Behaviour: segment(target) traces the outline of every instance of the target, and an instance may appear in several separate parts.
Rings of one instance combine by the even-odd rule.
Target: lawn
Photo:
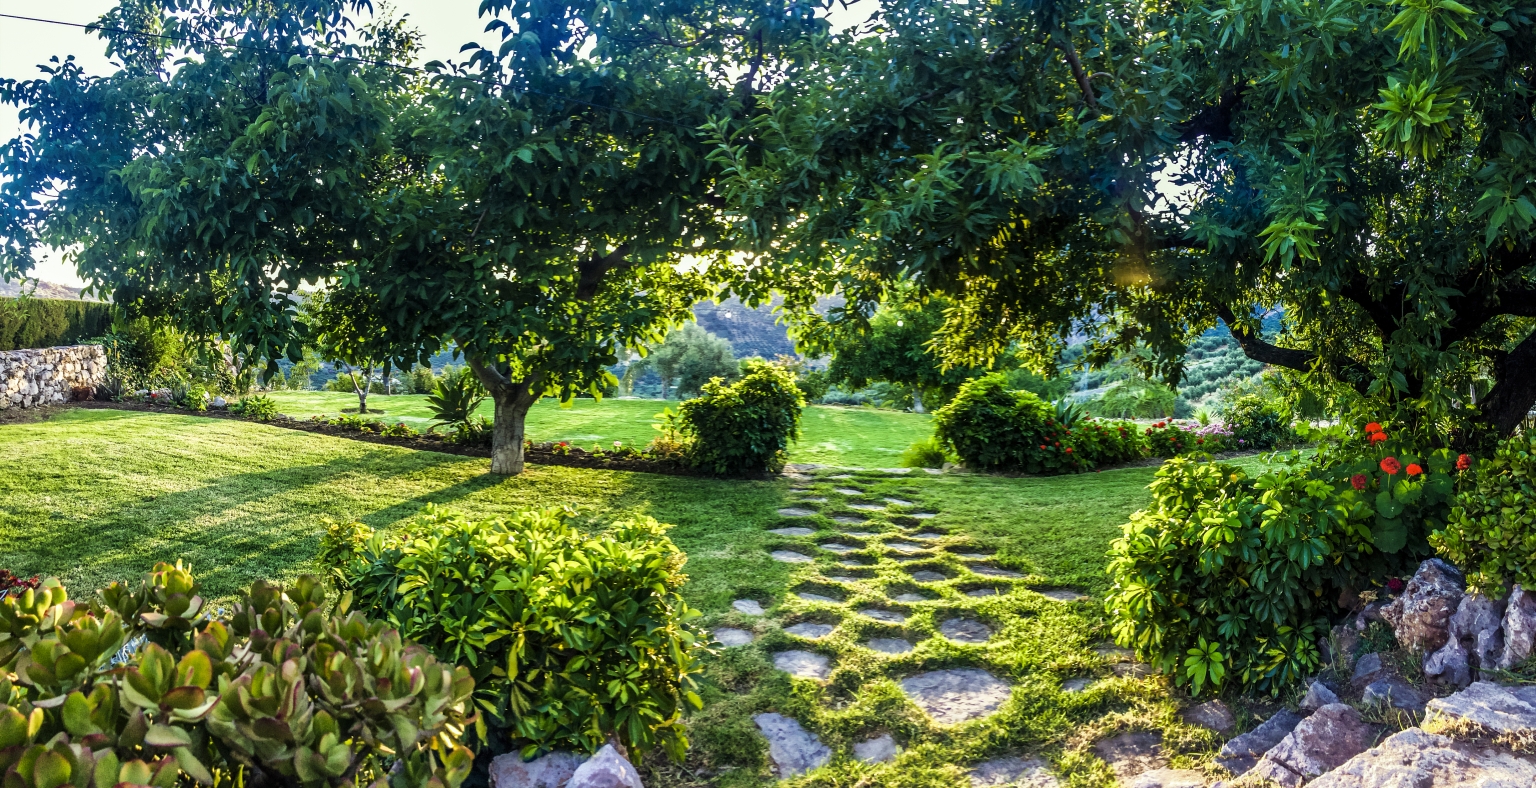
[[[1106,547],[1130,512],[1145,503],[1150,467],[1045,479],[824,470],[800,479],[742,482],[538,466],[515,478],[489,477],[487,460],[394,448],[243,422],[125,411],[67,409],[46,421],[0,426],[0,446],[9,472],[0,475],[0,568],[61,577],[77,595],[116,579],[132,579],[159,560],[187,560],[212,598],[223,600],[257,577],[283,581],[311,568],[324,518],[351,518],[383,530],[400,525],[433,503],[485,518],[524,508],[568,505],[599,522],[644,513],[675,526],[670,536],[688,554],[686,594],[707,627],[731,626],[753,631],[756,643],[721,651],[708,662],[704,710],[692,720],[693,749],[686,765],[649,764],[647,786],[760,786],[771,782],[765,749],[751,716],[770,710],[794,717],[840,754],[801,782],[810,785],[953,786],[971,764],[1012,753],[1042,758],[1071,785],[1111,786],[1111,771],[1089,748],[1094,739],[1132,729],[1159,733],[1175,764],[1200,766],[1216,738],[1179,720],[1176,697],[1159,678],[1120,677],[1100,651],[1107,633],[1096,601],[1059,602],[1036,592],[1069,588],[1102,595]],[[1012,687],[1009,699],[990,717],[940,726],[905,698],[898,682],[913,673],[960,667],[983,669]],[[773,653],[792,648],[822,654],[833,666],[825,681],[795,678],[773,668]],[[845,757],[853,743],[891,732],[906,750],[892,763],[874,767]],[[956,618],[980,622],[992,632],[984,644],[960,644],[936,633]],[[863,645],[872,637],[902,637],[916,645],[904,655],[879,655]],[[835,624],[833,633],[808,641],[784,630],[802,622]],[[871,607],[900,611],[907,621],[885,625],[860,613]],[[767,615],[749,617],[731,609],[735,599],[759,600]],[[813,559],[806,564],[780,563],[769,552],[795,550]],[[1092,682],[1080,692],[1063,688],[1069,678]],[[769,532],[788,526],[808,528],[806,536]],[[921,582],[914,573],[927,570],[944,577]],[[1001,593],[986,597],[968,594],[984,587]],[[901,540],[921,544],[904,555]],[[845,556],[821,546],[851,547]]]
[[[804,411],[800,441],[791,448],[790,461],[864,467],[896,466],[898,455],[914,442],[928,437],[932,433],[928,415],[859,407],[811,406]],[[667,407],[676,408],[677,401],[608,398],[600,402],[582,398],[563,406],[555,399],[544,399],[533,407],[529,415],[527,436],[534,441],[566,441],[585,447],[595,444],[606,446],[615,441],[643,445],[656,436],[653,417]],[[332,416],[357,406],[357,396],[345,393],[284,391],[271,393],[281,412],[299,419],[317,415]],[[425,431],[432,423],[425,395],[369,395],[370,410],[383,410],[380,420],[399,421]],[[478,412],[488,418],[492,415],[491,403],[485,402]]]

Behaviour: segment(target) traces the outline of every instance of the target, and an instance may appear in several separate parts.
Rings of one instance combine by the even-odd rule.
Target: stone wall
[[[102,348],[96,344],[0,352],[0,410],[16,407],[25,408],[68,401],[73,398],[75,388],[98,386],[105,379],[107,364]]]

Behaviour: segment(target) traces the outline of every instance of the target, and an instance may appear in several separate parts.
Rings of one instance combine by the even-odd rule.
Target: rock
[[[1503,626],[1479,633],[1470,653],[1470,659],[1474,660],[1479,670],[1496,668],[1500,663],[1505,648],[1503,633]]]
[[[889,610],[872,608],[868,608],[857,611],[862,615],[883,623],[894,624],[900,624],[905,623],[907,616],[901,612]]]
[[[904,553],[910,553],[919,552],[928,549],[926,546],[907,542],[889,542],[884,545],[890,549]]]
[[[1302,708],[1308,711],[1314,711],[1324,706],[1340,702],[1338,695],[1320,681],[1313,681],[1309,687],[1306,695],[1300,704]]]
[[[1121,662],[1110,665],[1111,670],[1119,677],[1136,678],[1144,678],[1153,674],[1154,672],[1151,666],[1145,663],[1137,662]]]
[[[782,778],[794,777],[821,766],[831,760],[831,750],[814,735],[804,729],[797,721],[776,713],[765,713],[754,716],[754,721],[769,743],[769,755],[777,775]]]
[[[1448,640],[1450,619],[1457,610],[1464,593],[1465,580],[1461,572],[1438,557],[1424,561],[1406,586],[1402,594],[1382,611],[1382,616],[1392,627],[1399,643],[1407,649],[1429,653],[1440,649]]]
[[[736,647],[748,645],[755,640],[755,635],[750,631],[736,628],[722,627],[714,630],[713,635],[718,642],[727,647]]]
[[[929,570],[921,570],[910,573],[913,580],[924,583],[941,582],[947,579],[946,576],[938,572]]]
[[[905,507],[910,507],[916,505],[913,502],[902,499],[886,497],[883,500],[889,504],[894,506]]]
[[[12,408],[26,408],[92,397],[97,387],[105,381],[106,363],[102,347],[96,344],[59,347],[15,350],[0,352],[0,411]]]
[[[1376,653],[1372,653],[1361,656],[1357,661],[1351,680],[1351,685],[1357,688],[1362,688],[1380,678],[1385,672],[1380,655]]]
[[[643,788],[640,776],[632,764],[623,756],[619,754],[612,744],[607,744],[590,759],[577,768],[566,788]]]
[[[970,566],[971,571],[979,575],[990,577],[1007,578],[1023,578],[1021,573],[988,565],[979,564]]]
[[[1450,633],[1455,637],[1462,639],[1474,639],[1482,632],[1500,627],[1507,602],[1503,600],[1495,600],[1474,591],[1463,596],[1456,612],[1450,619]]]
[[[1426,658],[1423,667],[1425,674],[1442,684],[1458,687],[1463,687],[1471,683],[1471,668],[1468,655],[1459,638],[1452,635],[1443,647]]]
[[[1215,759],[1219,765],[1236,775],[1241,775],[1250,770],[1265,753],[1282,742],[1305,717],[1289,710],[1281,710],[1253,730],[1229,740],[1222,748]]]
[[[824,655],[802,650],[788,650],[773,654],[773,661],[776,668],[799,678],[822,680],[830,676],[830,659]]]
[[[788,537],[801,537],[813,535],[816,532],[810,528],[799,526],[794,526],[767,530],[768,533]]]
[[[1506,608],[1502,624],[1504,642],[1499,668],[1508,670],[1528,657],[1536,644],[1536,593],[1530,593],[1517,584],[1512,589]]]
[[[492,759],[489,768],[489,780],[492,788],[561,788],[568,783],[581,765],[587,760],[586,756],[569,752],[555,751],[525,763],[517,752],[501,754]]]
[[[1536,734],[1536,686],[1511,687],[1480,680],[1461,691],[1446,697],[1431,699],[1426,705],[1428,715],[1426,722],[1443,720],[1468,722],[1504,734],[1527,736]]]
[[[736,611],[745,615],[756,616],[760,616],[764,615],[764,610],[760,603],[753,600],[744,599],[732,601],[732,608]]]
[[[1365,722],[1353,708],[1344,704],[1331,704],[1321,708],[1303,720],[1275,747],[1269,750],[1250,773],[1254,777],[1270,780],[1283,786],[1298,786],[1332,770],[1367,749],[1375,739],[1376,729]]]
[[[213,398],[209,405],[210,408],[215,409],[226,409],[228,406],[228,402],[223,396],[219,396]]]
[[[976,765],[969,772],[970,785],[974,788],[992,788],[1000,786],[1008,786],[1012,788],[1057,788],[1059,781],[1050,771],[1048,765],[1040,759],[1013,756],[991,760]]]
[[[812,563],[814,559],[801,553],[785,550],[779,550],[769,553],[774,560],[786,563]]]
[[[1085,677],[1077,677],[1063,681],[1061,687],[1062,691],[1069,693],[1076,693],[1084,691],[1094,683],[1093,679]]]
[[[1166,760],[1161,751],[1161,735],[1153,732],[1126,732],[1094,743],[1093,751],[1109,765],[1118,777],[1123,779],[1166,766]]]
[[[1000,594],[999,590],[994,588],[977,588],[965,592],[965,595],[971,597],[986,597],[995,596]]]
[[[1404,710],[1422,713],[1425,709],[1425,699],[1420,692],[1396,677],[1388,677],[1376,681],[1364,688],[1361,699],[1367,703],[1378,703]]]
[[[907,592],[892,597],[893,601],[901,603],[915,603],[927,601],[927,598],[920,594],[912,592]]]
[[[784,628],[784,631],[788,634],[807,639],[818,639],[829,634],[836,628],[832,625],[810,622],[804,622]]]
[[[1192,770],[1160,768],[1140,774],[1124,784],[1128,788],[1204,788],[1207,784],[1205,776],[1201,773]]]
[[[893,738],[889,733],[878,737],[854,744],[853,749],[854,756],[857,760],[867,763],[880,763],[892,760],[898,755],[899,750]]]
[[[816,514],[814,510],[802,507],[785,507],[777,510],[778,515],[786,517],[805,517],[812,516]]]
[[[831,542],[829,543],[823,543],[818,545],[821,549],[840,554],[844,553],[855,552],[861,548],[841,543]]]
[[[983,644],[993,635],[991,629],[980,622],[970,619],[955,618],[947,620],[940,624],[939,629],[940,634],[951,641],[967,644]]]
[[[836,604],[840,601],[829,596],[808,592],[796,592],[795,596],[803,601],[815,603],[821,603]]]
[[[956,724],[989,715],[1002,706],[1011,696],[1011,686],[983,670],[968,668],[933,671],[915,675],[902,680],[900,685],[904,693],[935,722],[944,725]]]
[[[1345,665],[1349,664],[1359,643],[1360,637],[1360,631],[1347,622],[1336,626],[1332,630],[1331,648],[1335,648],[1339,652],[1337,656],[1341,656],[1346,660]]]
[[[1087,600],[1089,597],[1073,589],[1062,588],[1060,589],[1053,589],[1037,590],[1036,592],[1049,599],[1061,602],[1074,602]]]
[[[1226,704],[1219,700],[1212,700],[1182,711],[1182,716],[1185,722],[1200,727],[1225,735],[1231,732],[1236,726],[1236,721]]]
[[[1536,762],[1501,751],[1458,742],[1413,727],[1391,736],[1376,747],[1357,756],[1311,783],[1311,788],[1528,788],[1536,783]]]
[[[902,654],[910,652],[913,648],[912,644],[905,639],[897,638],[876,638],[869,641],[864,645],[870,649],[878,652],[890,654]]]

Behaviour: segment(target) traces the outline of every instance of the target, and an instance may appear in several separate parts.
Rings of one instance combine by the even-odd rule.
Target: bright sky
[[[107,73],[110,69],[101,40],[76,27],[0,17],[0,77],[22,79],[39,77],[37,65],[47,63],[50,57],[72,55],[91,73]],[[423,35],[424,49],[421,61],[459,59],[459,48],[473,40],[492,47],[500,42],[499,33],[484,34],[485,21],[476,16],[480,0],[391,0],[390,7],[406,14]],[[115,0],[0,0],[0,14],[41,18],[79,24],[90,24],[115,5]],[[74,286],[83,284],[58,253],[42,254],[32,275],[43,280]],[[831,17],[840,28],[866,19],[874,5],[873,0],[858,0],[850,9],[836,8]],[[22,130],[14,108],[0,105],[0,140],[10,140]]]

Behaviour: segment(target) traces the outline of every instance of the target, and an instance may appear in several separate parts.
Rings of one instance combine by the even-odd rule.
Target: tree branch
[[[1180,136],[1180,142],[1186,143],[1193,142],[1202,137],[1215,141],[1230,141],[1234,136],[1232,125],[1235,114],[1243,103],[1244,86],[1240,85],[1224,92],[1215,104],[1204,107],[1189,120]]]
[[[1090,78],[1081,63],[1074,48],[1069,43],[1064,44],[1053,38],[1052,43],[1063,52],[1086,103],[1091,108],[1097,111],[1099,107]]]
[[[599,291],[604,275],[609,271],[623,264],[629,251],[629,244],[621,244],[610,254],[602,256],[594,255],[588,260],[578,264],[578,280],[575,296],[578,301],[590,301]]]
[[[1265,341],[1256,334],[1241,325],[1229,306],[1219,306],[1216,313],[1225,323],[1247,357],[1264,363],[1304,372],[1311,372],[1317,358],[1316,354],[1310,351],[1295,349],[1281,348]]]

